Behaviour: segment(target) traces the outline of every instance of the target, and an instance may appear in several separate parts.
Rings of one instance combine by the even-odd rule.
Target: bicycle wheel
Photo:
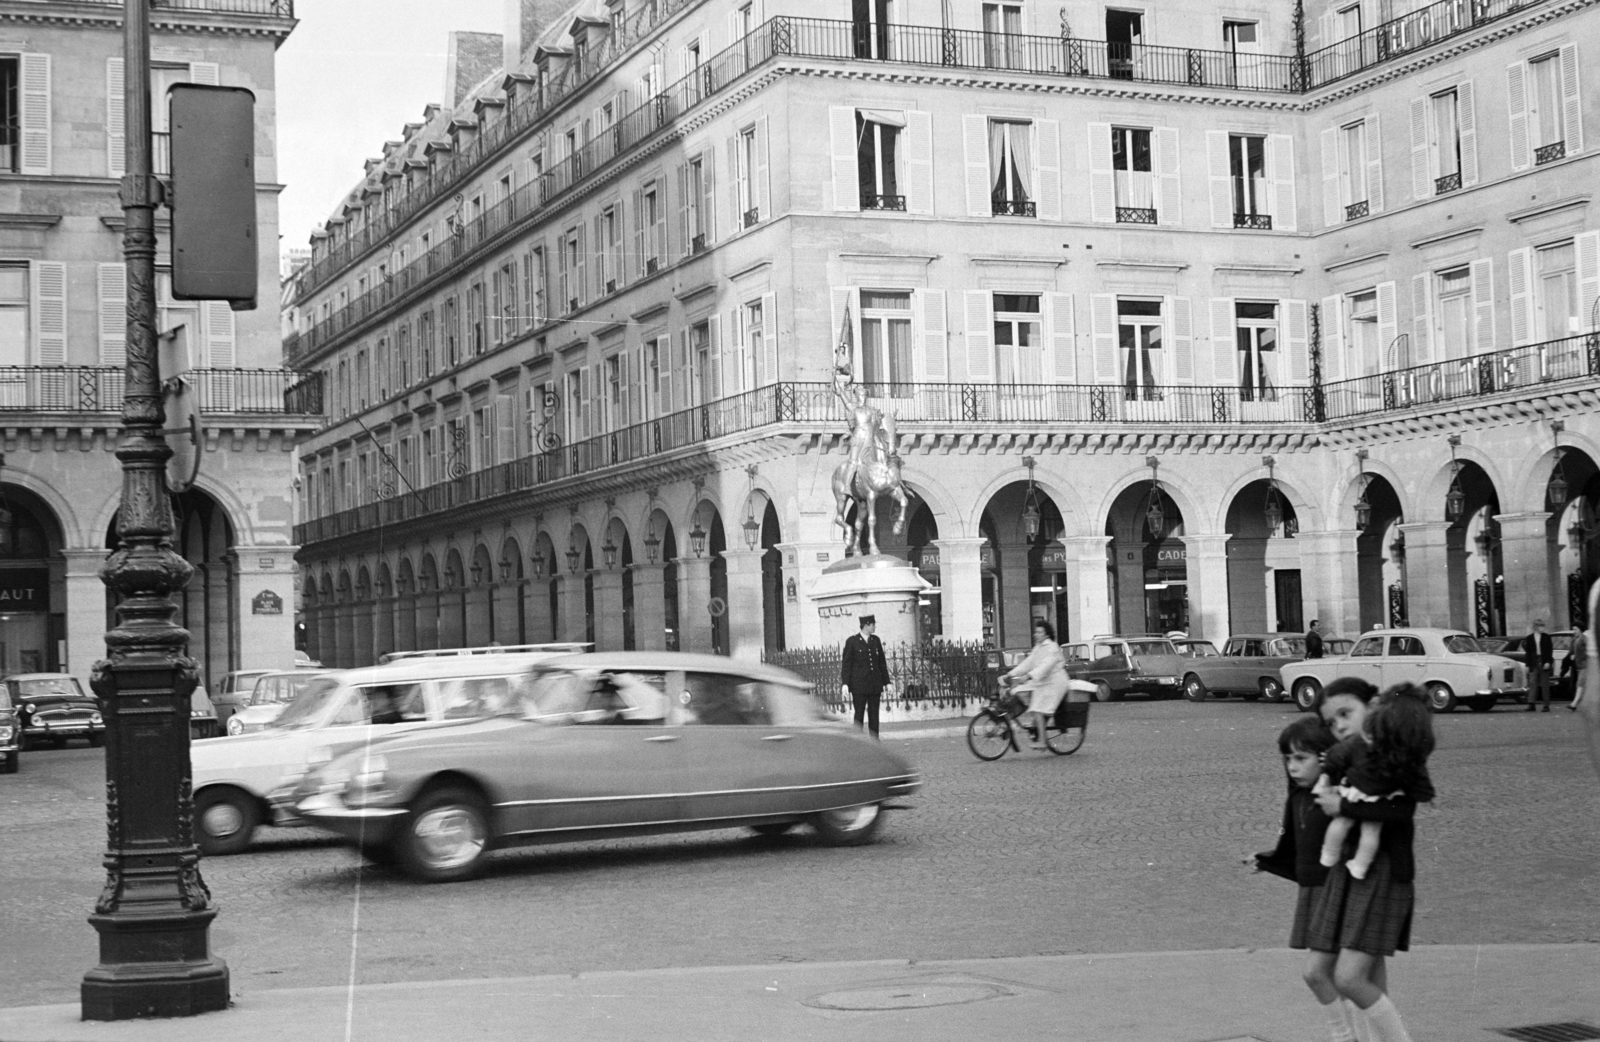
[[[1002,757],[1011,745],[1012,739],[1010,724],[1004,717],[988,709],[984,709],[971,719],[967,731],[967,743],[973,754],[981,760],[992,761]]]
[[[1059,755],[1069,755],[1082,746],[1087,731],[1087,705],[1083,704],[1080,711],[1072,712],[1077,707],[1069,706],[1064,707],[1066,712],[1053,715],[1047,725],[1046,745],[1052,753]],[[1064,715],[1067,727],[1058,726]]]

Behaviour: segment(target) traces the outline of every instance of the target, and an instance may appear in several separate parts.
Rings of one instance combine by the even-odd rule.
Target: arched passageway
[[[1111,540],[1108,546],[1108,564],[1114,625],[1118,633],[1190,631],[1190,609],[1185,521],[1176,503],[1158,484],[1147,480],[1134,483],[1115,498],[1104,529]]]
[[[1299,520],[1286,494],[1268,478],[1245,485],[1233,499],[1226,514],[1229,614],[1232,633],[1283,632],[1302,633],[1306,631],[1301,565],[1298,540]]]
[[[53,511],[36,495],[18,486],[0,483],[0,670],[5,673],[54,672],[64,668],[58,651],[67,636],[66,623],[68,591],[61,553],[64,535]],[[109,605],[109,593],[102,590],[99,596],[88,599],[94,605]]]
[[[1060,641],[1071,640],[1065,556],[1060,540],[1065,525],[1056,501],[1035,484],[1020,480],[1000,488],[985,505],[979,528],[987,541],[981,552],[984,625],[986,640],[992,630],[997,646],[1021,648],[1030,646],[1033,619],[1044,619],[1052,625]]]

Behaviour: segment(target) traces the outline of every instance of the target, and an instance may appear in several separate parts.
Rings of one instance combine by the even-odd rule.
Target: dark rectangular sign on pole
[[[171,248],[174,298],[228,301],[238,310],[254,308],[258,285],[259,244],[257,230],[253,92],[243,88],[178,83],[169,90],[171,144],[172,220]]]

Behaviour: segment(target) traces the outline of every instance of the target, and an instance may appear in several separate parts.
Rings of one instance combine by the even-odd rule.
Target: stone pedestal
[[[840,647],[848,637],[859,631],[859,616],[871,614],[876,617],[876,634],[885,646],[919,643],[920,635],[917,631],[917,606],[919,593],[931,587],[906,560],[883,555],[851,557],[830,566],[813,583],[809,592],[820,622],[821,647]]]

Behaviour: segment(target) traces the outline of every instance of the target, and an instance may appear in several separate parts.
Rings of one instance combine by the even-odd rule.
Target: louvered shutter
[[[208,62],[195,62],[190,64],[190,82],[197,84],[215,86],[220,85],[220,71],[218,63]]]
[[[754,183],[752,192],[761,221],[769,221],[773,218],[769,173],[769,125],[767,116],[761,116],[756,123],[755,156],[756,169],[753,174]]]
[[[1575,243],[1579,320],[1582,328],[1588,332],[1596,331],[1596,317],[1600,302],[1600,231],[1588,231],[1575,236]]]
[[[1225,131],[1207,130],[1208,185],[1211,219],[1213,228],[1233,228],[1233,211],[1230,157],[1229,153],[1230,135]]]
[[[1272,213],[1273,225],[1276,230],[1293,232],[1297,230],[1297,193],[1295,177],[1294,148],[1294,137],[1286,134],[1273,134],[1267,136],[1267,176],[1272,186]]]
[[[615,280],[616,276],[611,270],[611,261],[609,245],[605,240],[603,220],[603,215],[596,215],[593,220],[593,227],[595,232],[596,272],[596,299],[603,298],[607,292],[606,283],[608,279]]]
[[[497,463],[507,463],[517,459],[517,429],[515,419],[515,400],[512,394],[502,393],[496,398],[497,445]]]
[[[907,124],[903,139],[905,143],[906,173],[905,184],[907,212],[913,214],[934,214],[934,200],[932,118],[929,112],[909,109],[905,114]]]
[[[1037,168],[1038,216],[1042,220],[1059,221],[1062,216],[1062,201],[1060,123],[1055,120],[1039,120],[1035,122]]]
[[[1431,198],[1434,194],[1429,129],[1429,96],[1422,96],[1411,99],[1410,106],[1411,165],[1413,199],[1420,200]]]
[[[1098,384],[1115,384],[1117,380],[1117,307],[1115,294],[1093,294],[1091,298],[1091,330],[1094,376],[1094,382]]]
[[[1087,125],[1090,177],[1090,219],[1099,223],[1115,223],[1115,182],[1112,161],[1111,125],[1107,123],[1091,123]]]
[[[587,259],[584,224],[580,222],[575,228],[573,233],[577,238],[576,267],[572,276],[573,282],[571,289],[572,295],[581,307],[588,298],[588,284],[586,279]]]
[[[965,168],[965,183],[968,215],[975,217],[992,217],[991,188],[991,174],[989,167],[988,118],[982,115],[963,115],[963,133]]]
[[[127,304],[126,297],[126,265],[122,263],[103,263],[98,265],[99,327],[99,365],[122,367],[126,361]]]
[[[1367,198],[1370,213],[1376,214],[1385,210],[1384,189],[1382,171],[1382,144],[1379,117],[1376,113],[1366,117],[1363,122],[1367,165],[1366,176]]]
[[[21,138],[20,173],[27,175],[49,175],[52,171],[52,72],[51,55],[42,53],[25,53],[20,56],[21,100]]]
[[[1153,160],[1155,179],[1157,218],[1162,226],[1182,224],[1181,167],[1179,131],[1175,128],[1157,128],[1151,135],[1156,150]]]
[[[1211,370],[1207,383],[1211,385],[1227,385],[1233,383],[1236,361],[1236,306],[1234,298],[1212,298],[1210,302]]]
[[[1475,105],[1475,91],[1473,81],[1467,80],[1457,85],[1457,105],[1459,125],[1462,182],[1464,186],[1476,185],[1479,180],[1477,135]]]
[[[695,387],[691,362],[689,354],[689,330],[681,330],[674,339],[674,351],[672,359],[673,375],[673,411],[688,409],[694,404],[694,393]]]
[[[702,166],[702,188],[700,205],[706,246],[708,247],[716,241],[715,196],[716,179],[715,172],[715,149],[709,146],[704,149],[701,156]]]
[[[65,365],[67,340],[66,322],[67,288],[65,263],[33,260],[31,267],[33,329],[35,364],[43,366]]]
[[[719,315],[713,314],[707,320],[708,335],[707,352],[708,364],[711,370],[708,382],[713,401],[725,396],[722,351],[721,320]]]
[[[950,379],[948,332],[945,290],[923,290],[913,291],[914,314],[920,347],[917,375],[918,382],[945,383]]]
[[[1562,104],[1565,152],[1568,156],[1580,153],[1583,148],[1583,130],[1581,113],[1580,70],[1576,44],[1568,44],[1560,47],[1559,58],[1562,77]]]
[[[643,278],[646,274],[645,267],[647,252],[645,240],[643,189],[633,191],[631,199],[633,216],[633,249],[635,260],[635,278]]]
[[[1529,247],[1511,251],[1508,257],[1511,313],[1512,347],[1533,343],[1532,251]]]
[[[1396,282],[1390,281],[1376,285],[1377,329],[1381,354],[1380,366],[1393,366],[1397,364],[1397,360],[1393,354],[1395,342],[1399,334],[1397,307]]]
[[[1343,380],[1344,359],[1343,332],[1344,324],[1342,296],[1335,295],[1322,298],[1320,321],[1321,349],[1321,378],[1324,385]]]
[[[988,290],[970,290],[964,292],[964,300],[967,379],[975,383],[990,383],[993,379],[993,330],[992,297]]]
[[[691,203],[688,176],[688,166],[686,162],[677,168],[677,190],[680,237],[680,253],[685,256],[690,255],[692,248],[693,228],[691,218]]]
[[[1529,119],[1527,104],[1526,63],[1518,61],[1507,65],[1507,100],[1508,104],[1511,160],[1512,170],[1517,171],[1528,169],[1532,164]]]
[[[1474,326],[1473,339],[1469,353],[1485,354],[1495,350],[1496,340],[1496,316],[1494,301],[1492,258],[1482,258],[1473,261],[1470,266],[1470,284]]]
[[[1192,301],[1187,297],[1168,296],[1164,298],[1162,310],[1164,321],[1166,341],[1172,345],[1173,359],[1173,382],[1180,384],[1192,384],[1196,382],[1196,363],[1193,339]]]
[[[1294,386],[1305,386],[1309,381],[1310,370],[1309,361],[1309,336],[1308,303],[1302,299],[1283,300],[1284,324],[1284,344],[1288,356],[1289,380]]]
[[[671,255],[668,242],[668,197],[667,180],[663,177],[656,179],[657,197],[655,231],[656,239],[651,255],[658,260],[658,267],[665,267]]]
[[[119,57],[107,58],[106,81],[106,95],[107,162],[108,176],[119,178],[124,175],[126,167],[126,129],[124,59]]]
[[[627,399],[628,425],[640,423],[644,418],[645,395],[643,391],[642,356],[642,348],[624,351],[624,358],[627,368]]]
[[[1073,385],[1079,382],[1077,367],[1074,298],[1071,293],[1046,293],[1043,300],[1049,347],[1049,357],[1052,368],[1051,381],[1057,384]]]
[[[1426,272],[1412,276],[1412,305],[1413,319],[1411,341],[1411,365],[1427,364],[1433,360],[1432,343],[1433,314],[1432,307],[1432,272]]]
[[[774,293],[770,292],[762,295],[761,300],[763,323],[762,329],[763,341],[761,346],[763,361],[763,383],[768,384],[776,383],[779,377],[778,320]]]
[[[1343,222],[1344,210],[1341,200],[1338,127],[1331,127],[1321,131],[1321,142],[1324,208],[1324,225],[1329,228],[1336,227]]]
[[[738,134],[729,137],[726,142],[728,182],[726,194],[731,221],[729,235],[737,235],[744,227],[744,211],[741,206],[739,186],[742,179],[749,197],[747,201],[753,206],[755,194],[752,178],[753,172],[747,169],[741,171],[739,140]]]

